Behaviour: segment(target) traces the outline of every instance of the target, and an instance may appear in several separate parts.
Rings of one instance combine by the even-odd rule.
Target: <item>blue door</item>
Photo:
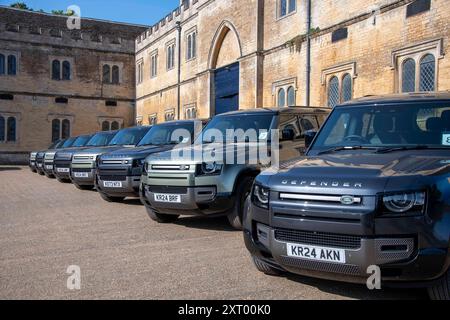
[[[239,109],[239,62],[231,65],[216,70],[214,78],[215,92],[215,115],[231,111],[235,111]]]

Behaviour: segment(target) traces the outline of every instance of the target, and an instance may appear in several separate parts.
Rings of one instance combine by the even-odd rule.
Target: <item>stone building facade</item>
[[[144,124],[193,117],[206,118],[228,110],[292,105],[333,106],[340,102],[367,95],[417,91],[441,91],[450,89],[450,59],[446,54],[450,49],[450,0],[214,0],[182,0],[179,7],[139,36],[136,41],[137,121]]]
[[[54,140],[71,136],[135,125],[135,38],[147,27],[106,21],[83,18],[81,22],[81,29],[70,30],[67,26],[67,17],[0,7],[0,162],[16,162],[25,158],[28,152],[45,148]]]

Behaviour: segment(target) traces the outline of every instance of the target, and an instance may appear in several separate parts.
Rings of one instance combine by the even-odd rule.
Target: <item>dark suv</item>
[[[31,171],[36,173],[37,171],[37,162],[36,164],[38,153],[40,153],[40,166],[42,170],[41,170],[43,173],[43,163],[44,155],[45,151],[34,151],[30,153],[29,160],[29,166]],[[64,143],[64,140],[59,140],[54,142],[49,146],[47,150],[53,150],[57,148]]]
[[[44,165],[46,152],[53,152],[58,149],[66,148],[71,146],[75,140],[75,138],[70,138],[62,140],[61,140],[55,144],[55,142],[49,149],[37,152],[36,154],[35,161],[35,165],[37,173],[41,175],[45,175]]]
[[[193,141],[195,132],[201,133],[202,127],[202,121],[186,120],[175,121],[153,126],[135,148],[130,148],[122,149],[101,155],[98,160],[96,183],[96,188],[103,199],[110,202],[123,200],[126,197],[139,197],[139,188],[143,166],[146,157],[154,153],[165,151],[172,149],[176,146],[180,146],[189,144]],[[196,124],[199,126],[195,129]]]
[[[291,159],[304,154],[305,148],[305,138],[309,130],[313,129],[317,130],[329,114],[329,110],[324,108],[292,107],[290,108],[262,108],[226,113],[215,116],[208,124],[192,146],[186,147],[181,153],[188,156],[179,159],[170,151],[153,155],[147,158],[141,186],[141,199],[151,219],[164,223],[175,221],[181,215],[227,215],[231,225],[237,229],[242,229],[242,215],[244,202],[251,189],[253,181],[263,167],[269,164],[260,157],[260,152],[271,154],[271,138],[273,133],[281,132],[281,139],[279,156],[281,160]],[[278,146],[274,147],[278,151]]]
[[[89,190],[94,188],[96,171],[97,159],[100,155],[127,147],[135,147],[152,127],[146,126],[140,126],[120,130],[113,138],[107,146],[92,148],[76,152],[72,157],[71,168],[71,174],[70,178],[72,182],[78,189],[85,190]]]
[[[256,266],[260,271],[270,274],[285,270],[300,274],[352,282],[366,283],[371,268],[380,268],[380,282],[424,286],[428,286],[431,297],[450,299],[450,275],[450,93],[414,94],[363,98],[336,107],[313,141],[305,157],[293,164],[287,165],[275,174],[261,175],[256,178],[246,212],[244,233],[246,245],[253,257]]]
[[[73,147],[56,152],[54,159],[54,173],[59,182],[65,182],[70,181],[70,170],[72,159],[73,154],[82,150],[89,149],[89,148],[105,146],[109,143],[117,132],[118,131],[110,131],[106,132],[99,132],[92,136],[87,141],[83,146],[76,146],[76,142]]]

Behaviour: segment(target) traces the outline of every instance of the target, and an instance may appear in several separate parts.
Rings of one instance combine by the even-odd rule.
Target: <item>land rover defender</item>
[[[66,149],[56,152],[54,159],[54,173],[59,182],[65,182],[70,181],[70,168],[73,154],[86,149],[97,147],[105,146],[110,143],[110,142],[117,132],[118,131],[110,131],[106,132],[101,132],[97,133],[82,147],[70,148]]]
[[[56,178],[54,165],[54,161],[55,155],[58,150],[54,149],[56,150],[50,150],[45,153],[44,160],[44,172],[47,177],[52,179]],[[69,149],[74,148],[78,148],[82,147],[89,141],[92,136],[93,135],[82,135],[84,136],[75,137],[75,139],[69,148]],[[63,148],[62,147],[61,151],[67,149]]]
[[[101,155],[98,160],[96,180],[96,188],[103,199],[109,202],[121,201],[126,197],[139,197],[139,188],[142,172],[142,168],[146,157],[154,153],[166,151],[172,149],[176,146],[185,146],[192,143],[195,132],[201,133],[202,127],[202,121],[188,120],[167,122],[163,124],[153,126],[134,149],[126,148]]]
[[[263,166],[268,164],[259,162],[253,151],[268,147],[270,154],[270,143],[271,131],[278,128],[282,133],[282,139],[280,151],[280,159],[284,160],[298,157],[304,153],[305,139],[305,133],[310,130],[317,130],[328,114],[329,110],[322,108],[290,107],[292,108],[268,109],[264,108],[233,112],[215,116],[208,124],[192,146],[185,149],[183,153],[188,155],[205,149],[224,154],[221,161],[203,161],[203,157],[187,157],[182,160],[172,157],[173,153],[169,151],[151,156],[147,158],[140,191],[141,201],[145,206],[151,219],[164,223],[175,221],[181,215],[227,215],[231,225],[238,229],[242,228],[241,222],[244,202],[253,182]],[[226,141],[225,137],[229,137],[231,131],[231,135],[240,132],[246,133],[254,132],[254,136],[246,136],[241,140]],[[214,132],[221,134],[223,139],[213,140],[209,135]],[[239,157],[245,156],[245,161],[234,161]]]
[[[305,157],[283,168],[276,174],[261,174],[256,179],[247,203],[244,219],[244,239],[258,270],[270,274],[286,271],[311,276],[344,281],[365,283],[374,270],[381,270],[380,283],[385,284],[428,286],[431,298],[450,299],[450,275],[450,93],[430,93],[361,98],[336,107],[314,139]]]
[[[147,126],[141,126],[139,127],[127,128],[119,131],[110,142],[107,146],[87,149],[73,154],[71,166],[70,178],[72,182],[78,189],[85,190],[93,189],[95,184],[95,176],[97,160],[97,157],[103,154],[127,147],[135,147],[145,135],[151,127]]]
[[[53,149],[50,149],[42,151],[37,152],[36,157],[36,169],[38,174],[41,175],[45,175],[44,166],[45,156],[46,152],[51,151],[51,152],[57,149],[61,149],[69,146],[73,143],[74,139],[75,138],[68,138],[70,139],[65,139],[56,144]]]
[[[29,160],[29,166],[31,171],[35,173],[37,172],[37,168],[36,163],[37,154],[42,151],[34,151],[30,153]],[[57,148],[60,145],[64,143],[64,141],[60,140],[53,142],[48,148],[48,150],[52,150]]]

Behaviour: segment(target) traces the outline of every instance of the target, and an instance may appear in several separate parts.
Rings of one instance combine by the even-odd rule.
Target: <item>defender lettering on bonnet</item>
[[[358,182],[354,183],[348,182],[324,181],[317,181],[297,180],[283,180],[281,183],[284,185],[296,185],[306,187],[332,187],[337,188],[335,187],[354,188],[362,188],[363,184]]]

